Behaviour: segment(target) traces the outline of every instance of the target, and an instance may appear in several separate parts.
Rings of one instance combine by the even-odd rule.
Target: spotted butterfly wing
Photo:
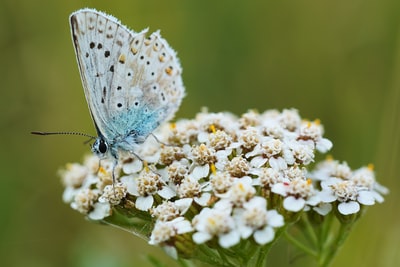
[[[146,38],[147,30],[137,33],[128,29],[113,17],[92,9],[82,9],[72,14],[70,18],[72,37],[87,102],[99,136],[105,140],[115,151],[119,149],[132,151],[135,144],[143,142],[149,134],[163,122],[172,118],[179,107],[184,94],[184,89],[181,77],[181,67],[175,53],[157,31]]]

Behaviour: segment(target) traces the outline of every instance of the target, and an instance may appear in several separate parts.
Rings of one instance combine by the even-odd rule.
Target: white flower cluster
[[[360,211],[360,204],[368,206],[373,205],[377,202],[381,204],[384,200],[381,194],[387,194],[389,190],[376,182],[372,164],[353,171],[349,167],[346,162],[341,163],[334,160],[327,160],[317,164],[316,168],[310,175],[319,182],[322,189],[318,194],[320,203],[319,207],[314,208],[317,212],[323,215],[327,214],[332,208],[331,203],[335,202],[338,206],[338,212],[344,215],[348,215],[356,213]]]
[[[83,164],[69,164],[61,174],[65,188],[63,199],[75,209],[94,220],[101,220],[111,215],[114,206],[148,213],[152,219],[153,230],[148,236],[150,244],[171,245],[179,236],[187,235],[193,243],[201,244],[215,239],[222,248],[229,248],[246,239],[252,239],[261,246],[275,239],[275,229],[284,225],[287,214],[311,210],[326,216],[332,209],[332,203],[337,203],[339,212],[344,215],[357,213],[362,205],[371,205],[383,201],[381,194],[387,190],[377,183],[371,167],[366,167],[353,171],[345,164],[330,159],[318,164],[314,171],[308,171],[307,166],[314,161],[315,151],[326,153],[333,144],[323,136],[323,128],[319,121],[303,121],[297,111],[292,109],[280,112],[274,110],[261,113],[250,111],[238,118],[229,113],[199,113],[194,120],[181,120],[163,127],[155,134],[160,142],[151,137],[135,151],[143,161],[131,155],[122,155],[116,168],[116,183],[112,184],[113,161],[99,160],[93,156],[88,157]]]

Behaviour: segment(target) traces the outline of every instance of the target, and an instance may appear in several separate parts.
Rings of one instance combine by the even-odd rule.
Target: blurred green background
[[[161,29],[163,35],[178,53],[184,70],[183,75],[187,95],[177,116],[190,118],[205,105],[212,111],[229,111],[240,114],[253,107],[261,111],[267,109],[298,108],[302,116],[311,119],[320,118],[325,127],[326,135],[335,144],[331,154],[357,168],[371,162],[375,164],[378,180],[392,190],[384,204],[371,207],[357,225],[332,266],[400,266],[400,213],[398,192],[400,173],[397,168],[399,163],[400,95],[400,0],[365,1],[361,0],[311,1],[249,1],[217,0],[190,1],[178,0],[160,1],[146,0],[102,1],[0,0],[0,9],[1,148],[0,237],[0,266],[151,266],[144,255],[150,254],[161,259],[168,266],[177,266],[159,249],[148,245],[145,241],[122,231],[88,222],[78,213],[62,202],[61,197],[63,189],[56,171],[67,162],[80,161],[89,150],[81,138],[68,136],[46,137],[30,136],[30,130],[59,131],[65,130],[95,133],[85,101],[71,40],[68,19],[70,13],[83,7],[93,7],[114,15],[131,28],[137,31],[149,26],[151,31]],[[304,266],[286,243],[282,242],[271,253],[270,264],[274,266]]]

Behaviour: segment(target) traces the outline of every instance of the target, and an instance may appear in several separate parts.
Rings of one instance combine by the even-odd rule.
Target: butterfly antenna
[[[93,139],[95,139],[97,138],[91,135],[79,132],[46,132],[36,131],[32,131],[31,134],[38,135],[46,136],[47,135],[75,135],[82,136],[90,138],[90,140],[89,141]]]

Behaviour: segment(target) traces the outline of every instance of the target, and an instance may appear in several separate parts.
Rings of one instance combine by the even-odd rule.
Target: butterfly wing
[[[144,139],[161,123],[173,117],[180,104],[184,94],[184,89],[181,77],[181,68],[175,53],[157,31],[146,38],[147,30],[137,33],[131,31],[122,25],[116,18],[91,9],[81,9],[70,16],[72,36],[85,93],[86,99],[98,133],[111,143],[120,141],[121,137],[127,136],[130,132],[135,132],[135,139],[131,142],[138,142]]]

